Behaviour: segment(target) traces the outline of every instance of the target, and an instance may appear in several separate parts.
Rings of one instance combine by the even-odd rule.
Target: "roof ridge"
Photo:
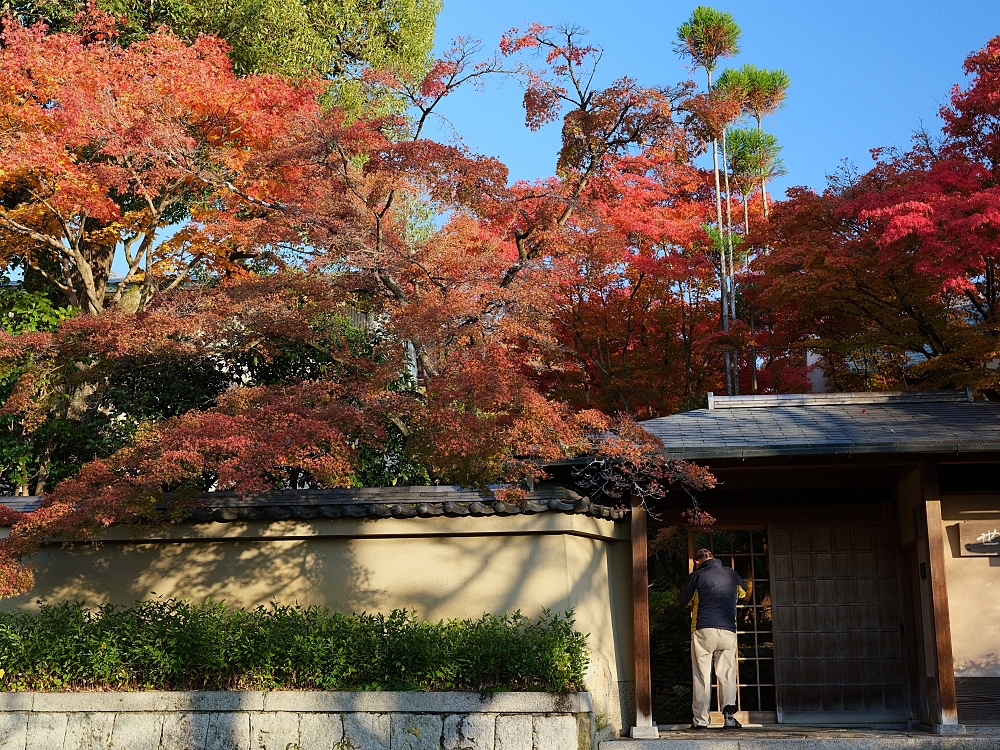
[[[198,494],[199,506],[192,509],[191,518],[194,522],[249,520],[267,520],[330,518],[411,518],[416,517],[509,516],[547,512],[581,514],[604,519],[621,520],[627,512],[619,503],[609,500],[604,504],[596,502],[570,488],[555,482],[543,482],[527,493],[524,504],[505,502],[485,491],[449,486],[428,486],[368,488],[342,488],[319,490],[278,490],[244,497],[232,492],[207,492]],[[22,512],[36,511],[44,497],[0,496],[0,505]],[[160,509],[168,507],[165,503],[156,505]]]
[[[831,393],[788,394],[745,395],[731,396],[716,396],[711,391],[707,393],[709,410],[726,409],[821,406],[835,405],[899,403],[939,403],[974,402],[974,396],[970,385],[960,390],[925,391],[863,392]]]

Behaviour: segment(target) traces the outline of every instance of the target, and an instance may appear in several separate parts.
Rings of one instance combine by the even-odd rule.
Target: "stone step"
[[[816,728],[776,728],[765,727],[737,730],[710,729],[699,731],[668,731],[660,733],[660,739],[637,740],[631,739],[610,740],[599,742],[599,750],[1000,750],[1000,728],[970,728],[969,733],[952,735],[937,735],[926,732],[914,731],[859,730]]]

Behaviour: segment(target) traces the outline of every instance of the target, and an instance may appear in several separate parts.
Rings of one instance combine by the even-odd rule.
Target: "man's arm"
[[[749,594],[748,588],[746,583],[739,574],[734,571],[733,574],[736,580],[737,596],[737,600],[741,600],[747,598]]]

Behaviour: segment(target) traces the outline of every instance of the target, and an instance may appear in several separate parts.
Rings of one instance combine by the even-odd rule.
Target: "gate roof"
[[[812,394],[719,397],[709,394],[709,407],[642,422],[644,428],[663,442],[665,453],[671,457],[693,459],[813,455],[864,454],[955,453],[1000,451],[1000,402],[973,401],[971,390],[962,391],[871,393]]]

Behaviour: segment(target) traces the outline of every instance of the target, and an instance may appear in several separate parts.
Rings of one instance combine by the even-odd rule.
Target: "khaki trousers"
[[[691,642],[693,681],[692,700],[693,724],[706,727],[710,722],[709,711],[711,699],[711,672],[713,659],[717,678],[721,688],[722,707],[737,704],[737,637],[735,632],[716,628],[706,628],[693,631]]]

